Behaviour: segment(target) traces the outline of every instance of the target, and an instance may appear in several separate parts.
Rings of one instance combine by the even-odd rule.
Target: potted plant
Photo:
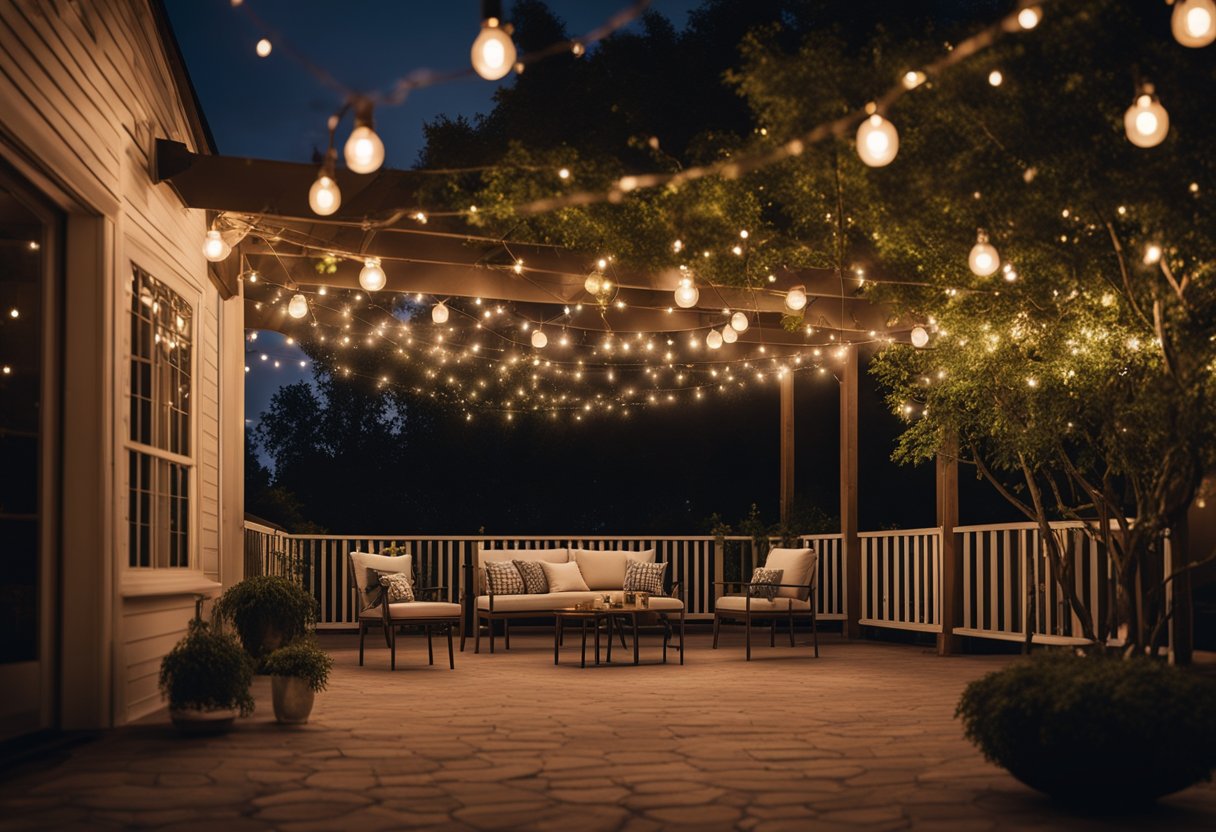
[[[318,647],[312,638],[301,638],[271,652],[263,662],[262,671],[272,676],[272,697],[275,716],[280,723],[295,724],[306,723],[313,707],[315,694],[325,689],[333,663],[332,658]]]
[[[193,735],[221,733],[229,729],[238,715],[244,716],[253,712],[254,702],[249,691],[253,675],[253,666],[239,642],[232,636],[212,631],[201,618],[197,606],[195,617],[190,623],[187,634],[162,660],[159,678],[160,689],[168,698],[172,721],[184,733]]]
[[[1146,803],[1208,779],[1216,763],[1216,684],[1192,673],[1148,658],[1121,659],[1107,656],[1080,656],[1067,653],[1044,653],[971,682],[961,698],[956,714],[963,719],[966,734],[989,760],[1007,769],[1014,777],[1057,800],[1087,808],[1110,809]]]
[[[275,576],[254,576],[243,580],[226,590],[216,604],[215,612],[218,617],[232,623],[244,647],[254,659],[258,660],[273,650],[306,634],[315,623],[317,605],[311,594],[298,584],[287,578]]]

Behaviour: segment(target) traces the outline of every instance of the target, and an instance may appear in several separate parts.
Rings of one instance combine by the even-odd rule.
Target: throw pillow
[[[540,562],[532,561],[513,560],[512,562],[518,571],[523,580],[527,594],[547,594],[550,589]]]
[[[750,595],[755,598],[762,598],[772,601],[779,591],[779,587],[774,585],[781,583],[784,572],[780,569],[769,569],[758,567],[754,571],[748,590]]]
[[[413,602],[415,599],[409,574],[405,573],[393,573],[377,571],[378,582],[383,589],[383,594],[386,598],[388,603]]]
[[[667,563],[648,563],[629,558],[627,562],[623,586],[623,590],[627,592],[644,592],[654,595],[663,595],[663,578]]]
[[[567,592],[576,591],[587,592],[589,589],[576,562],[557,563],[541,562],[541,564],[550,592]]]
[[[510,595],[525,594],[524,582],[518,570],[512,562],[487,561],[485,565],[486,573],[486,581],[488,594],[497,595]]]

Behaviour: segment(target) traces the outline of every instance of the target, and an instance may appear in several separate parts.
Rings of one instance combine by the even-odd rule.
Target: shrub
[[[253,674],[252,664],[238,641],[233,636],[212,632],[205,622],[195,619],[190,622],[188,633],[162,660],[159,678],[160,689],[167,695],[171,709],[222,710],[237,708],[243,716],[253,712],[254,702],[249,692]]]
[[[1127,660],[1048,653],[981,678],[967,686],[955,714],[963,719],[966,735],[991,760],[1028,785],[1062,801],[1096,807],[1146,802],[1208,779],[1216,762],[1216,684],[1148,658]]]
[[[326,688],[329,674],[333,666],[333,659],[310,639],[299,639],[271,652],[264,661],[262,668],[263,672],[273,675],[301,678],[307,681],[311,690],[321,692]]]
[[[256,660],[280,644],[289,643],[310,631],[316,620],[317,603],[307,591],[287,578],[275,576],[255,576],[243,580],[225,591],[216,604],[215,612],[220,618],[231,622],[245,648]]]

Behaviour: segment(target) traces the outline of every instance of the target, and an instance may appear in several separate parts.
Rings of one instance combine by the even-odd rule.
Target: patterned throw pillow
[[[663,595],[663,578],[667,563],[650,563],[628,558],[622,590],[629,592],[644,592],[654,595]]]
[[[512,595],[525,593],[525,587],[523,579],[514,564],[510,562],[489,561],[485,564],[486,576],[486,587],[489,595]]]
[[[377,572],[378,582],[383,589],[382,591],[388,603],[413,602],[415,598],[410,577],[407,573]]]
[[[757,598],[764,598],[770,601],[774,599],[780,587],[764,584],[780,584],[784,573],[783,569],[768,569],[757,567],[754,571],[748,591],[751,596]]]
[[[513,560],[512,562],[522,578],[526,594],[548,594],[549,586],[544,571],[539,562],[531,561]]]

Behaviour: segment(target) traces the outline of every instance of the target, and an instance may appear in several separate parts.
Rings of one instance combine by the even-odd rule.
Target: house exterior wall
[[[156,8],[147,0],[19,0],[0,4],[0,157],[41,189],[67,216],[64,275],[62,460],[59,552],[50,556],[51,626],[59,633],[53,662],[59,696],[57,724],[65,729],[103,727],[137,719],[163,706],[156,682],[159,660],[185,631],[196,593],[211,594],[240,578],[243,436],[243,315],[240,297],[225,301],[210,278],[200,248],[208,220],[203,211],[187,209],[168,185],[152,183],[150,157],[157,136],[181,141],[197,152],[209,152],[173,69],[174,47],[163,41]],[[193,307],[193,390],[189,568],[135,569],[128,566],[127,503],[128,372],[130,280],[135,265],[183,296]]]

